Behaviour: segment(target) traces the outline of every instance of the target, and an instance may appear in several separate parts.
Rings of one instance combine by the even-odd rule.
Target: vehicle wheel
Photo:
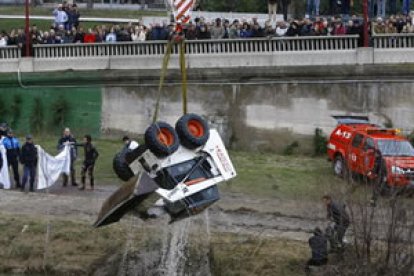
[[[127,181],[133,177],[134,175],[133,171],[130,168],[128,164],[125,159],[125,154],[124,152],[120,152],[115,155],[115,156],[113,160],[113,167],[114,171],[119,178],[124,181]]]
[[[180,139],[181,144],[185,147],[189,149],[194,149],[198,147],[202,146],[208,141],[210,132],[209,131],[209,127],[207,121],[200,116],[195,114],[186,114],[180,118],[177,122],[175,127],[177,132]]]
[[[337,155],[334,160],[333,165],[333,171],[336,176],[346,179],[347,173],[347,168],[343,158],[341,155]]]
[[[168,124],[164,122],[156,122],[147,128],[145,135],[145,143],[149,150],[153,153],[158,157],[165,157],[170,155],[178,149],[180,142],[177,134],[173,127]]]

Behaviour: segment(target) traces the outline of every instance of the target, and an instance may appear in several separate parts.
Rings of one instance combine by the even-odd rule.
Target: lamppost
[[[26,43],[25,48],[25,53],[26,57],[29,57],[30,55],[30,42],[31,36],[30,38],[29,27],[30,22],[29,15],[29,0],[25,0],[25,39]]]
[[[368,0],[363,0],[363,45],[364,47],[368,47],[369,46],[368,33],[368,19],[369,21],[368,14]],[[372,1],[374,0],[370,0]]]

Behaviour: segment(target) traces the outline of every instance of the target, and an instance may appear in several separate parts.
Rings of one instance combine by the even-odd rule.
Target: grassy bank
[[[84,17],[120,18],[140,19],[143,16],[165,16],[166,12],[149,11],[141,10],[119,10],[115,9],[111,10],[107,9],[93,9],[91,10],[79,8],[81,18]],[[7,15],[24,15],[24,6],[1,6],[0,14]],[[38,7],[30,7],[30,15],[47,16],[52,16],[53,8],[37,6]]]
[[[293,156],[287,156],[265,153],[256,153],[233,151],[230,154],[236,168],[238,175],[234,180],[221,185],[222,190],[230,192],[237,192],[257,197],[266,197],[300,199],[319,199],[322,194],[328,192],[341,184],[339,180],[333,176],[329,162],[327,162],[325,157]],[[113,172],[112,165],[113,155],[123,147],[121,140],[109,140],[101,139],[94,142],[100,154],[96,167],[95,173],[98,185],[113,184],[121,183]],[[56,148],[58,137],[35,138],[35,143],[39,144],[50,154],[54,155],[58,152]],[[83,149],[79,148],[79,157],[76,165],[78,178],[82,163],[83,155]],[[78,140],[81,141],[83,135],[78,135]]]
[[[303,275],[304,271],[304,264],[308,257],[308,251],[307,244],[299,242],[277,239],[262,238],[245,236],[239,236],[232,234],[222,234],[213,236],[211,251],[213,262],[212,275],[219,275],[282,275],[286,276]]]
[[[319,199],[322,194],[327,192],[336,186],[341,184],[339,180],[332,175],[330,163],[326,161],[326,157],[319,157],[315,158],[306,156],[286,156],[273,154],[237,152],[231,152],[231,156],[236,167],[238,177],[222,186],[227,191],[237,192],[262,197],[270,197],[300,199]]]
[[[80,9],[81,19],[87,17],[110,18],[138,19],[142,19],[143,16],[166,16],[166,12],[147,11],[135,10],[120,10],[96,9],[90,10],[84,9]],[[13,29],[24,28],[25,23],[25,19],[0,19],[0,31],[4,30],[8,32]],[[24,6],[1,6],[0,11],[0,15],[24,15]],[[33,16],[52,16],[53,8],[37,7],[30,7],[30,14]],[[53,22],[52,20],[48,20],[30,19],[30,25],[36,24],[39,30],[45,31],[50,29],[50,27]],[[105,24],[102,22],[81,22],[81,26],[86,30],[95,26]]]
[[[38,219],[31,217],[6,215],[0,213],[0,242],[2,245],[0,248],[0,273],[10,274],[43,275],[46,273],[49,275],[87,275],[96,268],[96,264],[101,262],[121,246],[125,239],[125,233],[119,224],[103,229],[91,229],[91,226],[83,223],[78,223],[67,221],[51,221],[50,234],[46,243],[46,237],[47,221],[44,219]]]
[[[134,251],[128,253],[131,257],[137,254],[151,254],[148,252],[161,251],[162,231],[145,229],[145,226],[132,229],[125,225],[119,224],[101,229],[91,229],[89,225],[76,222],[53,220],[50,223],[48,242],[45,242],[47,225],[45,218],[38,218],[19,216],[13,216],[0,213],[0,241],[2,245],[0,249],[0,274],[11,275],[98,275],[114,275],[119,267],[128,237],[130,242],[129,249]],[[210,268],[213,275],[303,275],[303,265],[308,255],[307,245],[300,242],[254,236],[218,233],[212,232],[209,245],[199,238],[200,233],[196,231],[190,235],[189,245],[189,251],[209,249]],[[189,266],[197,272],[197,267],[191,264],[191,256],[188,256]],[[132,263],[139,263],[143,261],[138,259]]]
[[[9,32],[14,29],[16,30],[19,28],[24,29],[25,24],[25,20],[23,19],[0,19],[0,31],[4,31]],[[31,19],[33,20],[30,20],[30,25],[34,25],[33,24],[37,25],[38,29],[44,31],[49,31],[53,22],[50,20]],[[90,28],[103,23],[95,22],[82,22],[81,25],[84,29],[86,31]]]

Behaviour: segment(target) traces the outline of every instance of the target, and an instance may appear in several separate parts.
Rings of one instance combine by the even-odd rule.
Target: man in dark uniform
[[[18,166],[18,161],[20,154],[20,146],[19,141],[14,135],[13,131],[10,128],[7,132],[7,135],[3,141],[3,144],[6,150],[7,154],[7,158],[8,166],[12,168],[15,182],[16,188],[20,188],[20,180]]]
[[[84,138],[84,143],[79,144],[75,144],[78,146],[82,146],[84,149],[84,159],[81,172],[81,177],[82,185],[79,189],[84,191],[85,187],[86,177],[86,173],[88,173],[90,181],[91,190],[95,189],[94,188],[94,167],[97,157],[98,159],[99,154],[98,152],[92,143],[92,139],[90,135],[85,135]]]
[[[63,134],[63,135],[58,141],[57,149],[61,152],[64,148],[66,144],[70,146],[70,153],[71,157],[70,170],[71,180],[72,186],[77,186],[75,175],[75,171],[74,164],[76,160],[77,156],[76,140],[72,135],[69,128],[65,128]],[[68,177],[65,173],[63,176],[63,186],[67,186],[68,178]]]
[[[335,233],[336,231],[337,243],[337,247],[343,247],[343,241],[347,228],[349,227],[350,221],[348,213],[347,214],[345,205],[337,202],[333,201],[330,195],[326,195],[322,198],[326,206],[327,210],[327,218],[335,223],[334,228]]]
[[[313,234],[314,234],[309,240],[309,246],[311,250],[312,254],[312,255],[311,259],[309,259],[306,265],[306,269],[307,273],[309,270],[309,266],[319,266],[324,265],[327,263],[328,259],[328,244],[327,239],[318,226],[314,230]]]
[[[33,143],[32,136],[27,134],[26,139],[26,143],[22,146],[20,160],[24,167],[24,171],[22,181],[22,185],[21,190],[24,191],[27,180],[30,176],[30,192],[34,192],[34,184],[36,172],[37,158],[37,149]]]
[[[384,179],[386,176],[384,172],[385,161],[383,158],[382,154],[378,149],[374,149],[374,165],[372,170],[368,174],[369,176],[374,175],[373,190],[372,196],[369,204],[373,207],[375,207],[379,195],[382,189],[384,189],[383,185],[387,185],[386,183],[386,179]]]

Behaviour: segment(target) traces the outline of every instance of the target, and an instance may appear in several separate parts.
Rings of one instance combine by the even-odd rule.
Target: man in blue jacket
[[[24,171],[23,175],[22,184],[21,190],[24,191],[27,180],[30,176],[30,192],[34,192],[34,184],[36,172],[37,158],[37,149],[33,143],[33,140],[31,135],[27,135],[26,138],[26,143],[22,146],[20,158],[20,162],[22,163],[24,167]]]
[[[7,154],[7,158],[8,166],[12,167],[16,188],[20,188],[21,187],[18,167],[18,161],[20,154],[20,146],[19,141],[14,135],[13,131],[10,128],[7,132],[7,135],[3,141],[3,144],[6,150]]]

